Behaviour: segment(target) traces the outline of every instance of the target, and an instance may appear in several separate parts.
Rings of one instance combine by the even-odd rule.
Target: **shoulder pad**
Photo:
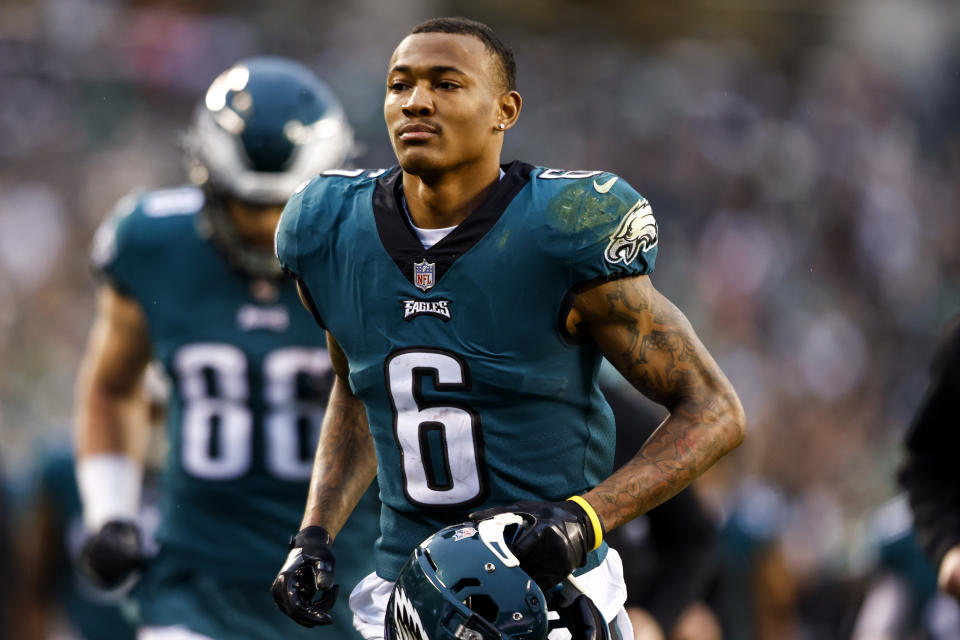
[[[538,168],[535,172],[535,188],[543,199],[551,224],[572,242],[575,247],[591,247],[584,257],[588,260],[601,260],[593,265],[597,271],[591,276],[609,279],[616,275],[623,276],[652,273],[658,242],[658,226],[649,203],[622,178],[610,172],[589,170],[565,170]]]
[[[566,170],[539,168],[534,173],[536,179],[545,181],[541,185],[550,189],[562,190],[567,189],[574,185],[578,188],[583,190],[583,195],[591,195],[596,198],[602,198],[606,196],[619,199],[631,199],[630,205],[634,204],[637,199],[630,195],[635,193],[628,183],[615,174],[600,170]]]
[[[297,198],[309,202],[325,193],[330,189],[338,190],[349,189],[354,185],[359,186],[379,178],[389,172],[390,169],[330,169],[320,173],[310,180],[303,183],[295,189],[288,204]]]
[[[91,259],[95,271],[109,275],[118,282],[123,260],[139,254],[146,248],[160,246],[168,242],[171,235],[179,233],[181,222],[174,223],[174,219],[184,220],[183,216],[194,215],[203,209],[205,198],[201,189],[190,186],[176,188],[135,192],[123,197],[100,225],[94,237],[91,252]]]

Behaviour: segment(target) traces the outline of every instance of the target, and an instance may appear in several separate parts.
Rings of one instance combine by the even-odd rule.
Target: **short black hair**
[[[516,63],[512,49],[501,40],[489,26],[481,22],[461,17],[443,17],[428,20],[411,29],[410,34],[429,33],[443,33],[469,35],[481,40],[489,52],[495,55],[499,63],[501,80],[506,91],[512,91],[516,89]]]

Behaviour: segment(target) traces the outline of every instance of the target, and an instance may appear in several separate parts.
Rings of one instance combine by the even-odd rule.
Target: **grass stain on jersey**
[[[508,229],[503,233],[497,241],[497,247],[500,252],[504,252],[506,250],[506,246],[509,240],[513,233],[513,230]]]
[[[588,229],[601,228],[606,230],[621,208],[619,199],[597,194],[588,181],[585,185],[579,181],[565,188],[548,203],[547,212],[551,225],[568,232],[576,234]],[[611,210],[611,205],[615,205],[615,210]]]

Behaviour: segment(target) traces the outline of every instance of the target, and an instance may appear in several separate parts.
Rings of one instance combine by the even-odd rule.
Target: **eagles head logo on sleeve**
[[[612,264],[620,262],[626,265],[631,264],[640,252],[644,252],[656,246],[658,241],[658,227],[650,206],[646,199],[641,198],[626,214],[612,235],[604,253],[605,259]]]

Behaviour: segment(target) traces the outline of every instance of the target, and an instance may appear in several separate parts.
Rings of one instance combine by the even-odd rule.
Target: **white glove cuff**
[[[97,532],[109,520],[121,520],[136,521],[139,513],[142,476],[142,466],[129,457],[121,454],[97,454],[84,457],[78,460],[76,470],[79,491],[83,507],[84,527],[90,532]]]

